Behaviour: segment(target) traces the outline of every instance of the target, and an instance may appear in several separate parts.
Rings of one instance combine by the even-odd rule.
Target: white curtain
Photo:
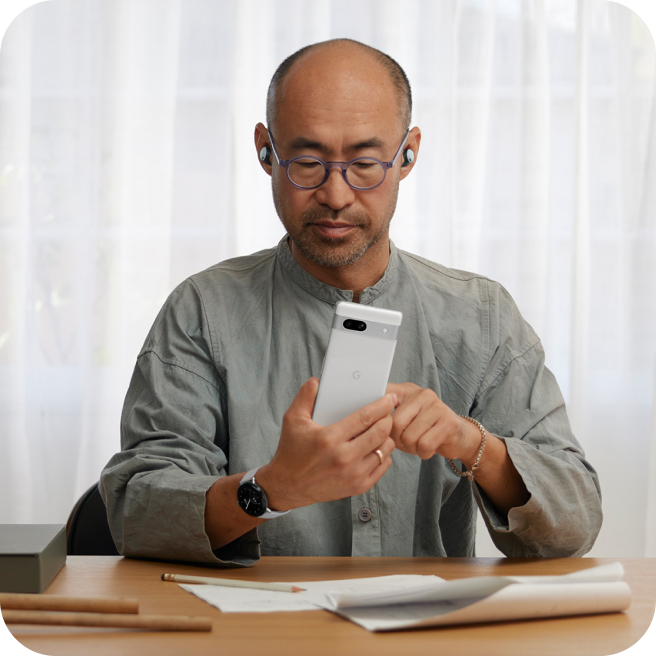
[[[656,410],[656,81],[654,44],[644,23],[627,8],[602,0],[231,0],[52,0],[27,9],[9,26],[0,51],[0,522],[63,523],[78,496],[97,479],[104,464],[119,447],[120,410],[137,352],[165,296],[185,277],[222,259],[272,246],[284,234],[272,205],[269,180],[258,166],[252,136],[255,123],[263,119],[266,86],[279,61],[305,44],[340,36],[356,38],[389,53],[403,65],[414,87],[414,123],[423,129],[422,146],[414,172],[403,184],[391,235],[398,246],[449,266],[481,272],[505,284],[545,344],[548,365],[555,372],[567,401],[574,429],[601,477],[605,521],[594,556],[656,556]],[[482,535],[478,554],[494,553]]]

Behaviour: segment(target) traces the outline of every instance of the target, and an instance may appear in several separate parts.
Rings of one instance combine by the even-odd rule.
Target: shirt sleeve
[[[490,293],[490,344],[495,345],[471,412],[487,429],[505,442],[510,457],[531,496],[524,506],[512,508],[506,516],[498,512],[480,488],[474,484],[474,493],[489,532],[496,546],[508,557],[559,557],[582,556],[592,548],[601,527],[602,518],[601,495],[598,477],[571,430],[562,395],[554,376],[545,365],[544,351],[539,340],[529,325],[524,321],[511,298],[502,287]]]
[[[206,493],[216,480],[226,475],[228,437],[225,388],[213,360],[211,338],[198,291],[192,281],[186,281],[172,293],[158,316],[139,356],[125,401],[121,421],[121,451],[112,458],[102,473],[99,487],[106,505],[111,532],[120,554],[129,556],[208,563],[218,566],[249,566],[259,558],[259,543],[255,529],[214,552],[204,528]]]

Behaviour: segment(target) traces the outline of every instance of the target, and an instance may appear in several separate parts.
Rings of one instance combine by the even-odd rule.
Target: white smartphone
[[[402,312],[346,302],[339,302],[336,306],[327,350],[322,369],[318,391],[313,413],[313,421],[324,426],[337,422],[366,405],[379,399],[385,394],[397,341],[398,331],[402,321]]]

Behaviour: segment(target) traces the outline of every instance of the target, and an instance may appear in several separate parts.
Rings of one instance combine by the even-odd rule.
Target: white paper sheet
[[[326,595],[325,607],[371,631],[383,631],[432,626],[540,618],[573,615],[618,612],[630,607],[630,587],[620,580],[623,576],[623,567],[619,562],[561,576],[503,577],[484,577],[437,582],[432,589],[419,592],[412,597],[408,594],[388,596],[386,600],[376,599],[366,594],[331,592]]]
[[[293,584],[306,589],[304,592],[293,593],[241,588],[234,588],[206,585],[181,584],[181,587],[226,613],[239,612],[266,612],[316,610],[325,607],[327,593],[332,592],[338,594],[356,593],[371,594],[375,597],[391,594],[409,588],[423,590],[443,580],[435,576],[411,575],[392,575],[389,576],[327,581],[293,582]]]
[[[435,578],[433,582],[418,586],[413,586],[408,582],[408,588],[399,588],[396,592],[391,590],[386,594],[370,593],[364,590],[334,591],[328,592],[324,607],[332,611],[345,607],[369,607],[384,606],[408,603],[426,603],[481,598],[489,596],[511,585],[518,584],[571,584],[585,582],[612,582],[621,581],[624,573],[621,563],[613,563],[560,576],[506,576],[477,577],[447,581]]]
[[[334,612],[371,631],[386,631],[411,628],[528,619],[587,614],[615,612],[624,610],[630,606],[630,588],[625,582],[603,583],[517,585],[508,586],[485,598],[439,602],[355,608],[342,608]]]
[[[623,569],[619,562],[561,576],[483,577],[446,581],[436,576],[404,575],[330,581],[293,582],[306,590],[302,593],[292,593],[202,585],[180,585],[185,589],[225,612],[264,612],[314,610],[321,608],[332,611],[374,632],[420,627],[624,611],[630,604],[630,588],[622,581]]]

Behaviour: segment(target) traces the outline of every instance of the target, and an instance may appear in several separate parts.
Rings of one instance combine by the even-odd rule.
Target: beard
[[[307,259],[323,267],[337,268],[353,264],[358,260],[387,233],[395,210],[398,196],[398,182],[394,192],[379,221],[375,224],[365,212],[356,210],[333,210],[326,206],[321,205],[305,211],[297,219],[289,216],[284,209],[284,205],[275,185],[273,185],[273,199],[278,216],[294,244]],[[313,228],[314,223],[330,220],[346,223],[355,227],[350,232],[342,237],[326,237]]]

